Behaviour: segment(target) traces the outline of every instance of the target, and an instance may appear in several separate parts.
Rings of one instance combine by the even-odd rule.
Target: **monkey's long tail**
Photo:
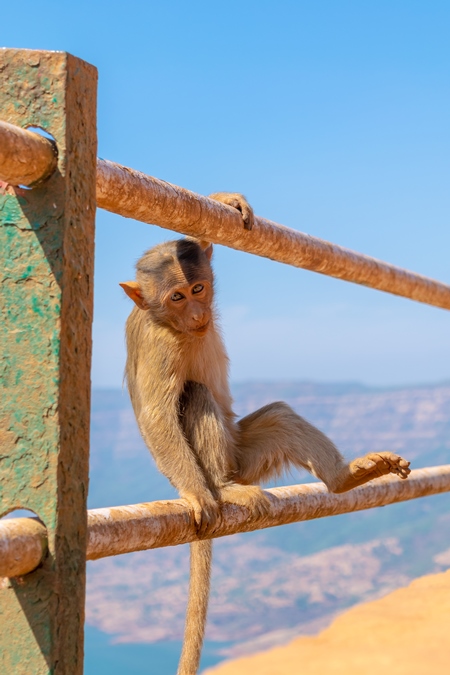
[[[177,675],[196,675],[199,665],[205,629],[209,598],[212,557],[212,540],[194,541],[190,545],[190,574],[189,593],[183,646],[180,660]]]

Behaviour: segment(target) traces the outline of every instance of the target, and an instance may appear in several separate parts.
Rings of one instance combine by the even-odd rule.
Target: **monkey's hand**
[[[244,485],[236,483],[231,483],[220,489],[220,497],[221,501],[247,507],[249,511],[259,517],[264,517],[269,513],[271,505],[269,497],[259,486],[251,485]]]
[[[252,229],[254,222],[254,214],[252,208],[243,194],[236,193],[220,192],[218,193],[214,193],[209,195],[210,198],[239,210],[241,213],[244,224],[244,228],[248,230]]]
[[[211,493],[207,492],[196,494],[183,492],[180,496],[188,502],[193,510],[198,534],[204,536],[213,533],[221,523],[221,514],[220,505]]]

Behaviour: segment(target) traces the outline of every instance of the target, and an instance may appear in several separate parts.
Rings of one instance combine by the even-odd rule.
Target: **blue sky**
[[[37,11],[35,3],[24,0],[18,10],[3,13],[0,42],[4,46],[66,50],[96,65],[99,70],[99,155],[205,194],[219,190],[243,191],[261,216],[450,283],[450,43],[448,39],[450,3],[408,0],[345,1],[137,2],[66,2],[50,0]],[[450,313],[216,246],[215,253],[218,294],[234,380],[267,379],[355,380],[376,385],[393,385],[450,379]],[[147,247],[172,236],[166,231],[99,211],[97,221],[93,386],[121,386],[124,358],[123,326],[131,305],[117,283],[133,277],[133,263]]]

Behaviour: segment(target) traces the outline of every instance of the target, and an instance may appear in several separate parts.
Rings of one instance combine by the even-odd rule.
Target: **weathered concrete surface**
[[[86,502],[88,475],[91,340],[96,148],[96,69],[65,53],[0,49],[0,105],[4,121],[21,127],[36,126],[45,129],[55,138],[58,149],[58,168],[44,184],[28,191],[2,185],[0,197],[0,393],[0,441],[2,449],[0,467],[0,516],[18,507],[32,510],[43,520],[48,532],[48,555],[42,567],[25,577],[9,581],[0,592],[0,673],[19,675],[78,675],[82,673],[86,538]]]
[[[447,675],[450,671],[449,636],[450,596],[450,570],[442,574],[426,576],[412,582],[410,586],[398,590],[379,600],[354,607],[336,619],[330,627],[315,637],[300,638],[285,646],[229,662],[205,672],[209,675],[247,675],[252,672],[261,675],[377,675],[384,673],[388,675]]]
[[[23,185],[28,186],[39,184],[52,174],[57,165],[57,154],[56,145],[49,140],[37,134],[0,120],[0,180],[15,186]]]
[[[346,493],[338,495],[330,494],[322,483],[274,488],[266,491],[271,503],[270,512],[263,518],[253,515],[244,507],[225,504],[222,509],[222,520],[212,538],[270,527],[377,507],[421,497],[450,491],[450,465],[412,471],[407,481],[391,475],[381,478]],[[198,539],[192,513],[184,500],[179,499],[108,508],[95,509],[88,511],[88,539],[86,555],[91,560],[136,551],[188,543]],[[12,567],[21,574],[28,572],[36,561],[36,551],[45,535],[45,529],[32,519],[12,519],[0,523],[0,576],[8,576]],[[24,521],[34,522],[27,536],[24,535]],[[14,546],[15,559],[7,542],[13,537],[17,537]],[[17,557],[21,557],[23,567],[19,567]]]
[[[261,256],[277,261],[356,283],[446,309],[450,309],[450,286],[289,228],[257,216],[252,231],[244,229],[241,216],[235,209],[143,173],[106,160],[98,160],[97,171],[97,205],[101,208],[138,220]]]

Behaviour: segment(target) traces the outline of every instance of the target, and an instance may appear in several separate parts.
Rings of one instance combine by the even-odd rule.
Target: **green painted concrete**
[[[48,529],[49,553],[42,567],[21,579],[4,580],[0,587],[0,673],[19,675],[81,675],[83,666],[83,641],[89,425],[96,145],[96,69],[67,54],[8,49],[0,51],[1,92],[0,107],[2,120],[24,127],[36,126],[51,132],[58,146],[58,169],[43,185],[29,190],[3,185],[0,189],[0,516],[16,508],[29,508],[40,517]]]

